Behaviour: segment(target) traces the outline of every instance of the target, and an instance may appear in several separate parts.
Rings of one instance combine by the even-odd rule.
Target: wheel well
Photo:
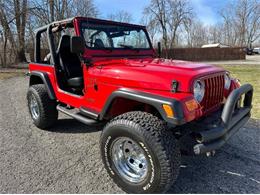
[[[153,115],[158,117],[161,119],[162,119],[161,115],[157,109],[153,106],[152,105],[137,101],[119,97],[119,98],[114,99],[105,115],[104,116],[105,119],[110,119],[127,112],[134,111],[142,111],[153,114]]]
[[[47,90],[48,94],[51,100],[52,99],[56,99],[56,96],[51,84],[51,83],[47,74],[46,73],[38,72],[32,72],[30,77],[29,86],[40,84],[44,84]]]
[[[44,84],[43,80],[38,76],[32,75],[30,77],[29,87],[30,86],[38,84]]]

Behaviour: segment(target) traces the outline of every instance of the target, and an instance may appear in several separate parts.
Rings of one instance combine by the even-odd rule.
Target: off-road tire
[[[31,115],[32,116],[31,109],[30,108],[29,103],[30,105],[30,100],[32,95],[34,96],[39,107],[39,116],[36,120],[32,117],[33,122],[37,127],[44,130],[48,129],[54,125],[58,118],[58,112],[56,108],[56,101],[50,99],[48,93],[44,84],[36,84],[38,85],[33,85],[29,87],[27,94],[27,98],[28,108]]]
[[[113,119],[105,126],[101,136],[100,143],[102,159],[106,169],[114,181],[120,188],[129,193],[158,193],[167,192],[177,178],[179,171],[181,158],[179,144],[171,132],[166,130],[164,122],[151,114],[138,111],[134,111],[123,114]],[[132,183],[121,177],[114,165],[111,155],[111,150],[113,141],[121,137],[126,137],[130,138],[143,148],[149,160],[149,166],[147,178],[143,181],[137,184]]]

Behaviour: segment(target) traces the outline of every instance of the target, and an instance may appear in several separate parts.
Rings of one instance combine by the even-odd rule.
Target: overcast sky
[[[140,23],[140,20],[142,16],[143,9],[148,5],[149,5],[150,0],[95,0],[95,2],[97,6],[100,11],[100,15],[105,18],[108,14],[113,13],[120,10],[125,10],[132,14],[134,18],[134,22],[136,23]],[[194,10],[197,15],[201,20],[203,22],[206,24],[213,24],[220,20],[219,17],[218,13],[227,3],[231,2],[235,2],[237,0],[189,0],[191,3]]]

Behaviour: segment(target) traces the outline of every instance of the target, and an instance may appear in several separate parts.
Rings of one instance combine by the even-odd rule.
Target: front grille
[[[201,104],[203,108],[203,111],[207,111],[214,108],[219,106],[222,103],[224,94],[224,75],[222,74],[220,75],[216,75],[208,77],[203,79],[205,83],[205,95]]]

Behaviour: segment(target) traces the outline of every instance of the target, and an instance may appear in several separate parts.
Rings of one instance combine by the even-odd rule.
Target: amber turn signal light
[[[190,100],[186,102],[185,101],[186,108],[187,106],[188,111],[193,111],[197,109],[198,108],[198,104],[196,100],[195,99],[191,99],[193,100]]]
[[[163,108],[168,118],[174,118],[174,112],[171,107],[170,105],[164,104],[163,103]]]

